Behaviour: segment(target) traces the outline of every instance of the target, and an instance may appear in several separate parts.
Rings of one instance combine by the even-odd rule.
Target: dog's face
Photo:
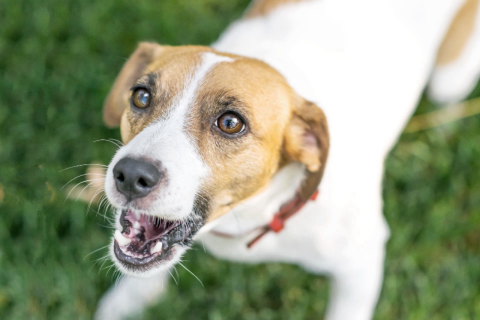
[[[107,125],[121,124],[121,132],[124,143],[109,165],[105,185],[106,194],[112,205],[118,209],[118,221],[112,251],[117,266],[124,272],[132,274],[150,274],[176,263],[191,241],[194,234],[208,221],[218,218],[241,202],[260,192],[280,168],[290,162],[303,162],[308,174],[317,174],[323,171],[328,150],[328,134],[324,116],[319,108],[296,95],[279,73],[264,63],[257,60],[217,52],[207,47],[167,47],[144,42],[127,62],[116,81],[105,104],[104,114]]]

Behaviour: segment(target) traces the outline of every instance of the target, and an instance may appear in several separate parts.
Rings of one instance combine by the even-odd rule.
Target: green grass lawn
[[[103,218],[92,211],[86,214],[87,204],[66,199],[64,190],[59,190],[66,182],[85,171],[84,166],[60,172],[70,166],[95,162],[108,163],[115,151],[115,145],[94,140],[120,137],[118,130],[109,130],[103,126],[101,114],[102,103],[119,69],[140,40],[153,40],[167,44],[210,44],[229,23],[240,16],[249,1],[195,0],[130,1],[122,0],[51,0],[45,1],[1,0],[0,8],[0,319],[90,319],[100,297],[116,281],[112,270],[102,269],[93,261],[106,254],[106,249],[87,255],[109,242],[110,233]],[[403,134],[387,161],[384,187],[385,213],[393,234],[388,246],[384,285],[375,319],[480,319],[480,115],[474,117],[418,133]],[[283,264],[245,265],[216,260],[197,246],[186,255],[186,265],[202,280],[204,287],[184,269],[178,268],[179,284],[172,283],[165,299],[147,312],[146,319],[319,319],[325,310],[328,294],[328,281],[324,278],[307,274],[298,267]],[[416,113],[424,113],[439,108],[424,98]],[[480,97],[479,86],[471,97]]]

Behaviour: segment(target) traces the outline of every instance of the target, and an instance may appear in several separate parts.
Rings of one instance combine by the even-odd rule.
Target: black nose
[[[161,175],[160,171],[152,164],[146,161],[129,158],[123,158],[114,166],[113,173],[117,190],[127,197],[128,200],[132,200],[136,198],[142,198],[149,194],[151,191],[157,184],[160,179]]]

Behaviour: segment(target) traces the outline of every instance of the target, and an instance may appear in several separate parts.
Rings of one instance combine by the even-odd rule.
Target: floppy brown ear
[[[321,180],[325,168],[329,150],[329,133],[326,118],[322,110],[315,104],[297,96],[293,104],[293,110],[291,118],[285,132],[284,149],[286,160],[292,162],[300,162],[304,164],[306,168],[306,179],[300,190],[301,195],[304,200],[308,199],[316,190]]]
[[[128,60],[123,67],[107,97],[103,109],[103,116],[105,124],[109,127],[117,127],[120,123],[123,112],[129,103],[130,89],[136,79],[140,77],[147,67],[154,59],[160,55],[164,48],[164,47],[154,43],[142,42]]]

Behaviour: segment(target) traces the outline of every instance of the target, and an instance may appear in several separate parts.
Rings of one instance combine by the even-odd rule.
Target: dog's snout
[[[159,181],[161,177],[161,172],[153,164],[143,160],[138,160],[130,158],[122,158],[115,166],[113,170],[113,175],[117,189],[130,200],[144,197],[149,194]]]

